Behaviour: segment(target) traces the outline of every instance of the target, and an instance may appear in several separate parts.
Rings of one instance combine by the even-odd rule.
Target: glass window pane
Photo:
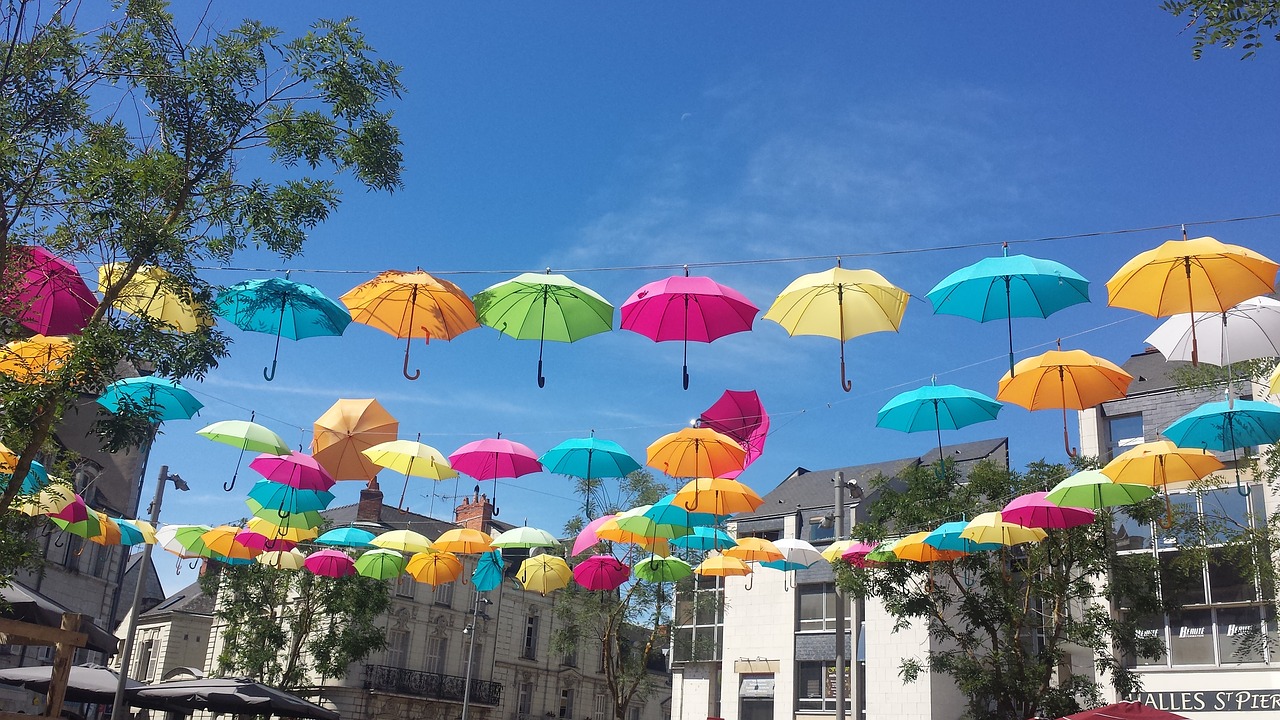
[[[1206,539],[1209,544],[1222,543],[1242,530],[1250,527],[1249,506],[1249,497],[1240,495],[1233,483],[1232,485],[1202,493],[1203,512],[1206,529]]]
[[[798,708],[804,710],[820,710],[823,706],[823,684],[824,674],[822,664],[818,662],[801,662],[798,667],[796,684],[797,690]]]
[[[1139,624],[1138,633],[1140,637],[1158,639],[1167,649],[1168,643],[1164,615],[1147,618]],[[1134,662],[1137,666],[1167,666],[1168,656],[1166,651],[1157,657],[1137,657]]]
[[[1237,608],[1221,608],[1217,610],[1217,628],[1219,648],[1219,655],[1223,664],[1246,662],[1260,662],[1264,659],[1262,649],[1264,638],[1262,633],[1261,612],[1258,606]]]
[[[1122,552],[1148,549],[1152,547],[1152,527],[1150,523],[1136,521],[1119,511],[1116,515],[1115,539],[1117,552]]]
[[[1175,549],[1180,546],[1198,545],[1202,543],[1198,522],[1193,522],[1198,516],[1198,498],[1196,493],[1183,492],[1170,494],[1169,499],[1172,506],[1176,524],[1172,530],[1157,529],[1156,545],[1161,550]]]
[[[1161,587],[1162,593],[1167,603],[1171,602],[1177,605],[1197,605],[1206,604],[1206,599],[1203,575],[1203,566],[1179,551],[1159,552]]]
[[[1211,610],[1206,609],[1200,610],[1183,610],[1178,616],[1170,618],[1170,650],[1171,660],[1174,665],[1210,665],[1215,663]]]
[[[1109,455],[1106,460],[1112,459],[1130,448],[1143,442],[1144,436],[1142,414],[1133,414],[1108,418],[1107,425],[1109,437],[1108,451]]]
[[[1218,550],[1213,550],[1208,565],[1209,583],[1212,603],[1251,602],[1256,600],[1257,593],[1252,577],[1247,574],[1247,569],[1241,568],[1235,559]]]

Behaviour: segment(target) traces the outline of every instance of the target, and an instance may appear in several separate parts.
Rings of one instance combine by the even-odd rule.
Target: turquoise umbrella
[[[686,527],[710,526],[717,525],[729,517],[728,515],[717,515],[709,513],[691,512],[684,508],[682,503],[673,503],[675,495],[670,494],[665,496],[651,506],[642,514],[657,524],[678,525]]]
[[[1233,462],[1238,449],[1252,446],[1272,444],[1280,440],[1280,406],[1260,401],[1234,400],[1208,403],[1202,405],[1173,422],[1163,433],[1179,447],[1232,452]],[[1241,484],[1238,466],[1236,472],[1237,491],[1244,496],[1250,492]]]
[[[476,567],[472,574],[472,582],[477,592],[486,592],[496,589],[502,582],[505,564],[500,551],[496,550],[479,554]]]
[[[706,527],[694,527],[692,533],[684,536],[670,539],[670,544],[681,548],[698,550],[721,549],[732,547],[738,543],[721,529]]]
[[[953,430],[970,425],[995,419],[1002,407],[1001,403],[982,393],[952,385],[927,385],[895,396],[878,411],[876,426],[908,433],[931,430],[937,432],[940,460],[942,456],[942,429]]]
[[[372,547],[372,540],[376,537],[374,533],[354,527],[345,527],[327,531],[313,541],[318,544],[348,547]]]
[[[1009,365],[1012,374],[1014,366],[1012,317],[1033,317],[1044,318],[1070,305],[1089,302],[1088,281],[1073,270],[1060,263],[1024,255],[1007,256],[1007,244],[1004,256],[987,258],[953,272],[926,294],[936,314],[957,315],[981,322],[1002,319],[1007,319],[1009,339]]]
[[[26,494],[33,494],[39,491],[48,485],[49,481],[48,473],[42,464],[33,460],[30,464],[30,469],[23,481],[20,492]],[[7,486],[11,475],[9,474],[4,474],[0,476],[0,485]]]
[[[967,553],[999,549],[1004,546],[998,543],[978,543],[960,535],[968,525],[968,521],[956,521],[942,524],[926,536],[923,542],[939,550],[957,551]]]
[[[97,402],[112,413],[117,413],[124,407],[137,408],[150,416],[153,422],[181,419],[191,419],[203,406],[192,394],[173,381],[153,376],[142,376],[118,381],[107,386]]]
[[[313,286],[288,280],[287,278],[254,279],[233,285],[219,294],[214,312],[244,330],[276,335],[275,350],[270,370],[264,368],[264,378],[269,381],[275,377],[280,337],[296,340],[312,337],[341,335],[351,320],[350,312],[340,303],[328,297]]]
[[[250,509],[256,513],[259,509],[266,508],[279,511],[282,515],[325,510],[335,497],[329,491],[296,489],[290,486],[264,479],[257,481],[248,493],[246,503],[253,501],[257,506],[250,505]]]
[[[543,454],[539,460],[548,472],[576,477],[589,480],[603,478],[621,478],[640,468],[640,464],[634,459],[616,442],[593,437],[574,438],[563,441]]]

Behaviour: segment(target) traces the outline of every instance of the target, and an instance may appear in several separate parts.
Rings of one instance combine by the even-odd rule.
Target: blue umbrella
[[[477,592],[487,592],[495,589],[501,584],[503,577],[503,572],[505,564],[500,551],[496,550],[484,553],[479,556],[476,567],[472,574],[472,582]]]
[[[42,464],[33,460],[30,464],[30,469],[23,481],[20,492],[24,494],[33,494],[39,491],[48,485],[49,481],[48,473]],[[7,486],[12,474],[0,474],[0,486]]]
[[[1088,281],[1067,266],[1056,262],[1023,255],[1007,256],[1007,245],[1004,256],[987,258],[953,272],[936,285],[927,295],[936,314],[957,315],[981,322],[1000,319],[1007,319],[1009,334],[1009,362],[1011,374],[1014,367],[1012,317],[1033,317],[1044,318],[1068,306],[1089,302]]]
[[[328,531],[324,533],[313,541],[318,544],[349,547],[372,547],[371,541],[377,536],[373,533],[362,529],[351,527],[344,527]]]
[[[694,527],[693,532],[687,535],[669,540],[670,544],[681,548],[699,550],[721,549],[735,546],[737,542],[721,529],[706,527]]]
[[[996,419],[1002,404],[982,393],[952,385],[928,385],[895,396],[878,411],[876,426],[909,433],[932,430],[937,433],[940,461],[942,457],[941,429],[953,430],[977,423]]]
[[[968,553],[999,549],[1003,547],[1000,543],[978,543],[960,535],[968,525],[968,521],[956,521],[942,524],[926,536],[923,542],[939,550],[956,551]]]
[[[280,337],[296,340],[312,337],[341,335],[351,320],[350,312],[340,303],[328,297],[311,285],[291,281],[286,278],[251,279],[232,286],[219,294],[214,313],[227,319],[243,330],[276,335],[275,350],[270,370],[263,369],[264,378],[269,381],[275,377]]]
[[[1258,401],[1238,400],[1205,403],[1175,421],[1162,433],[1180,447],[1199,448],[1224,452],[1230,450],[1235,461],[1235,451],[1240,448],[1274,443],[1280,440],[1280,406]],[[1238,466],[1236,472],[1237,489],[1243,495],[1247,495],[1249,490],[1241,484]]]
[[[122,405],[138,407],[151,416],[153,422],[181,419],[190,419],[204,406],[189,392],[177,384],[167,379],[149,376],[142,376],[118,381],[108,386],[96,401],[112,413],[118,413]]]
[[[587,438],[571,438],[560,443],[543,454],[539,460],[548,472],[576,477],[588,480],[602,478],[621,478],[640,468],[640,464],[635,460],[616,442],[596,438],[592,436]]]
[[[257,481],[248,493],[248,500],[254,500],[260,507],[278,510],[282,515],[324,510],[333,500],[335,496],[328,491],[297,489],[285,484],[263,479]],[[251,510],[256,509],[250,506]]]
[[[652,505],[642,515],[658,524],[679,525],[686,527],[709,526],[717,525],[730,516],[698,512],[690,512],[679,503],[672,504],[676,495],[668,494]]]

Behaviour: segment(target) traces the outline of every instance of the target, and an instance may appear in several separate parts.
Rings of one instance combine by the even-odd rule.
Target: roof
[[[1167,361],[1159,351],[1152,347],[1148,347],[1142,352],[1131,356],[1121,367],[1126,372],[1130,374],[1134,379],[1125,396],[1129,397],[1174,389],[1178,386],[1171,377],[1172,371],[1190,364],[1186,361]]]
[[[214,611],[215,600],[203,593],[198,581],[175,592],[156,606],[143,613],[142,617],[154,616],[170,613],[179,613],[205,615],[212,615]]]
[[[454,522],[435,518],[410,511],[404,511],[392,506],[382,505],[380,509],[379,520],[386,530],[411,530],[433,538],[438,536],[444,532],[459,527]],[[328,520],[335,526],[365,524],[370,521],[357,520],[358,503],[329,508],[321,512],[321,516]],[[499,530],[511,529],[516,526],[495,520],[490,520],[490,526]]]

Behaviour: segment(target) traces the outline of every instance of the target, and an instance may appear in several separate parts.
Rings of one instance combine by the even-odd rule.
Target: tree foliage
[[[1238,47],[1242,52],[1241,59],[1247,59],[1253,56],[1269,36],[1280,42],[1280,3],[1275,0],[1165,0],[1161,5],[1162,9],[1176,16],[1189,16],[1188,28],[1195,26],[1195,32],[1192,53],[1199,60],[1207,46],[1215,45],[1229,49]]]

